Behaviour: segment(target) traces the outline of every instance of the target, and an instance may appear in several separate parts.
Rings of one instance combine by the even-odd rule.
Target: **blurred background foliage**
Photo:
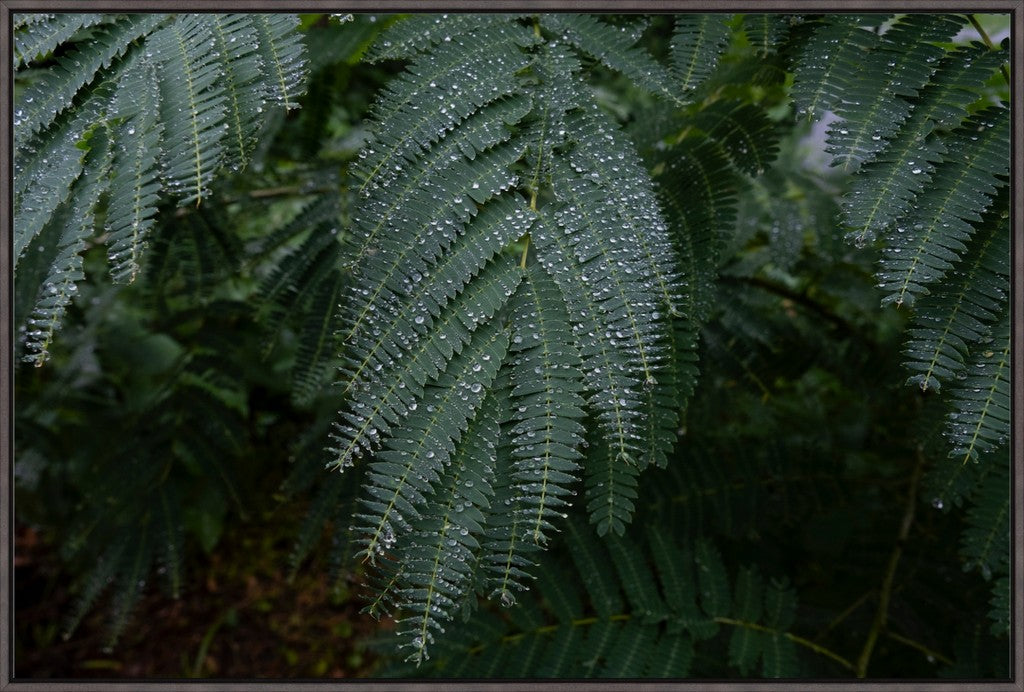
[[[392,17],[359,15],[342,24],[321,15],[301,16],[311,70],[300,110],[274,113],[247,170],[224,178],[201,207],[161,208],[140,280],[116,287],[102,270],[107,253],[99,243],[85,254],[87,274],[44,368],[19,363],[16,373],[16,674],[20,676],[207,676],[530,675],[558,669],[541,658],[550,635],[642,637],[640,627],[600,634],[586,627],[600,584],[568,600],[555,592],[589,560],[613,561],[605,551],[646,544],[645,527],[657,522],[673,545],[712,545],[725,571],[792,604],[763,641],[759,667],[733,666],[744,607],[719,622],[684,669],[701,677],[772,675],[771,646],[785,630],[789,671],[812,677],[850,676],[867,639],[877,635],[869,670],[871,677],[1006,677],[1010,668],[1007,629],[991,624],[991,568],[975,570],[959,548],[968,514],[940,501],[942,483],[927,474],[946,452],[935,422],[946,403],[905,384],[902,351],[907,312],[880,308],[874,272],[880,251],[845,243],[834,222],[850,177],[826,166],[821,129],[794,117],[785,54],[763,55],[738,31],[703,90],[763,109],[777,155],[769,170],[735,177],[735,196],[724,212],[728,233],[714,254],[719,278],[707,285],[707,321],[700,335],[698,383],[668,469],[651,469],[641,477],[643,504],[625,540],[604,546],[571,528],[541,559],[546,578],[512,610],[471,609],[424,671],[395,664],[386,625],[358,613],[361,565],[351,563],[346,530],[359,477],[324,473],[322,446],[341,399],[333,382],[340,344],[323,325],[345,280],[339,261],[351,200],[347,170],[368,135],[364,124],[377,92],[402,66],[360,64],[360,56]],[[675,190],[663,146],[678,121],[620,75],[593,64],[590,79],[607,110],[630,132],[666,196],[686,200],[686,190]],[[667,56],[672,19],[654,16],[642,40],[656,57]],[[1008,100],[1007,84],[994,75],[981,102]],[[592,661],[586,674],[615,676],[615,661]],[[1006,17],[982,16],[981,25],[998,40]],[[889,578],[885,626],[878,629],[879,588]]]

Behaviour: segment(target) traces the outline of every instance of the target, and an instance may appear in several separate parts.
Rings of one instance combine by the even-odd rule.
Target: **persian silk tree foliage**
[[[132,282],[139,272],[141,255],[162,200],[173,197],[181,205],[202,203],[220,169],[240,169],[248,163],[268,109],[295,107],[303,89],[305,60],[295,15],[175,15],[155,14],[121,15],[20,15],[14,34],[17,91],[14,109],[15,147],[15,271],[20,288],[17,309],[21,326],[19,343],[26,359],[41,365],[83,274],[81,257],[99,226],[108,251],[111,275],[118,281]]]
[[[635,508],[637,475],[647,464],[664,465],[680,407],[673,400],[681,362],[670,354],[693,348],[692,341],[676,343],[684,293],[670,236],[647,172],[628,139],[599,107],[581,74],[581,56],[600,54],[608,64],[672,99],[672,74],[632,45],[636,35],[585,16],[423,18],[408,19],[383,36],[374,57],[407,58],[411,65],[386,90],[375,110],[374,134],[355,173],[361,181],[349,255],[353,276],[341,323],[346,345],[345,388],[349,398],[334,434],[334,467],[367,463],[365,489],[354,527],[364,558],[377,565],[382,586],[371,611],[397,605],[412,658],[420,661],[444,620],[477,588],[509,605],[529,575],[530,554],[545,544],[582,481],[588,513],[599,534],[622,533]]]
[[[655,479],[669,478],[676,497],[723,497],[763,465],[794,470],[784,483],[802,490],[809,474],[798,442],[777,442],[725,470],[718,469],[714,433],[678,445],[701,362],[725,387],[746,378],[771,395],[751,364],[785,342],[793,371],[807,367],[791,321],[765,318],[765,291],[805,308],[847,339],[858,337],[848,318],[830,312],[796,279],[800,271],[826,273],[846,258],[878,250],[873,301],[907,316],[904,352],[909,382],[929,397],[921,443],[930,455],[921,495],[941,509],[966,504],[961,558],[993,585],[993,634],[1008,629],[1009,242],[1008,109],[987,86],[1007,68],[1007,47],[952,41],[975,18],[957,15],[684,15],[655,18],[490,14],[393,17],[365,57],[395,75],[375,100],[359,159],[286,223],[276,223],[246,251],[269,265],[251,299],[269,351],[289,329],[297,334],[290,401],[301,409],[321,397],[330,366],[340,361],[326,475],[309,433],[290,488],[320,487],[296,548],[296,570],[327,516],[348,530],[337,543],[368,577],[370,614],[395,616],[399,643],[414,669],[444,675],[686,676],[701,652],[724,644],[730,671],[783,676],[821,670],[797,662],[796,649],[822,654],[822,647],[794,633],[796,588],[680,526],[728,524],[744,503],[719,498],[682,515]],[[286,15],[95,15],[21,16],[15,26],[17,311],[25,360],[42,365],[83,275],[82,252],[104,241],[114,280],[158,281],[179,254],[201,265],[207,236],[232,236],[226,218],[208,212],[216,178],[247,166],[276,112],[299,104],[308,71],[297,19]],[[832,177],[778,159],[791,139],[825,117]],[[299,115],[316,133],[327,131],[331,105],[312,101]],[[331,84],[323,52],[311,50],[311,90]],[[140,253],[162,217],[187,219],[161,230],[141,273]],[[808,271],[801,264],[808,243],[828,259]],[[863,675],[871,648],[860,667],[826,649],[824,655]],[[477,604],[482,598],[508,609],[499,617]],[[761,231],[771,237],[762,252],[749,249]],[[695,420],[709,430],[717,419],[705,410]],[[586,592],[572,589],[567,574],[581,577]],[[190,228],[189,240],[167,229]]]
[[[99,596],[114,583],[107,643],[116,643],[154,570],[170,595],[180,595],[192,536],[205,552],[215,545],[228,510],[244,511],[247,482],[240,482],[238,460],[244,455],[247,376],[227,356],[229,349],[214,329],[198,327],[189,314],[199,305],[226,324],[246,324],[246,307],[217,295],[208,286],[230,274],[239,249],[235,238],[209,223],[211,185],[219,174],[241,170],[253,159],[258,137],[275,111],[295,107],[305,87],[306,59],[295,15],[60,15],[18,15],[14,33],[15,93],[15,314],[20,326],[18,347],[24,360],[41,367],[49,358],[53,341],[86,278],[87,253],[92,273],[103,268],[92,248],[104,249],[110,277],[119,285],[135,283],[137,302],[161,317],[146,323],[136,312],[114,310],[95,333],[96,362],[108,365],[79,381],[66,400],[21,400],[19,444],[23,459],[61,459],[62,485],[82,491],[68,512],[62,557],[81,568],[77,602],[60,625],[68,637]],[[39,419],[58,420],[75,400],[89,400],[87,421],[104,435],[66,427],[54,430]],[[110,453],[108,433],[120,429],[133,460]],[[92,312],[110,308],[110,295],[86,285]],[[253,329],[236,325],[233,344],[251,343]],[[63,435],[78,441],[73,449],[61,449]],[[125,354],[118,342],[131,345],[135,355]]]
[[[757,106],[729,102],[701,83],[726,45],[726,18],[680,19],[672,40],[669,68],[635,45],[641,26],[615,26],[590,16],[556,15],[526,18],[414,17],[382,36],[375,57],[408,59],[409,65],[378,102],[373,135],[357,174],[363,179],[352,250],[353,281],[342,324],[348,349],[347,404],[334,434],[334,465],[343,468],[367,456],[367,480],[355,526],[364,559],[379,566],[381,585],[371,611],[398,605],[406,644],[419,662],[434,634],[474,587],[509,604],[529,573],[532,552],[556,529],[577,485],[597,533],[622,533],[638,500],[636,475],[648,464],[664,465],[693,371],[688,367],[701,314],[700,282],[715,270],[706,253],[717,241],[714,199],[727,199],[738,174],[760,174],[773,160],[774,125]],[[835,109],[827,146],[835,165],[857,173],[843,213],[850,235],[859,244],[882,234],[886,247],[878,273],[886,303],[907,304],[964,257],[972,272],[954,297],[936,297],[914,317],[926,325],[945,320],[943,330],[912,329],[912,369],[925,349],[935,351],[934,364],[949,364],[948,350],[963,354],[1006,309],[1006,235],[999,236],[999,212],[981,216],[1007,184],[1007,106],[999,103],[978,111],[977,87],[1006,62],[1005,50],[945,45],[967,20],[949,15],[907,15],[878,32],[886,17],[826,17],[805,22],[770,15],[743,18],[745,37],[766,62],[760,78],[769,83],[792,62],[795,108],[800,115]],[[694,199],[671,191],[693,176],[666,176],[667,209],[683,222],[670,232],[653,186],[629,141],[596,105],[594,93],[581,79],[581,60],[599,60],[678,112],[688,127],[663,149],[661,167],[700,166],[697,188],[714,210],[692,209]],[[1003,381],[990,374],[990,396],[956,398],[952,435],[957,451],[996,447],[1007,431]],[[978,251],[964,244],[976,234]]]
[[[990,508],[1009,508],[1009,486],[983,479],[1008,472],[1009,398],[1009,103],[979,103],[978,86],[999,71],[1007,84],[1008,43],[951,47],[947,42],[964,27],[964,18],[946,15],[905,15],[882,34],[869,31],[877,19],[826,18],[815,26],[795,65],[794,99],[798,111],[812,118],[831,107],[839,118],[829,126],[828,145],[836,166],[856,171],[840,217],[852,242],[862,244],[877,239],[883,250],[876,274],[883,304],[913,309],[904,350],[911,383],[926,392],[948,388],[947,453],[936,463],[927,480],[937,508],[970,501],[972,523],[983,523],[962,536],[967,568],[980,563],[969,557],[993,549],[1008,556],[1008,513]],[[1008,566],[1003,564],[993,585],[993,603],[1008,602]],[[844,67],[850,56],[864,57],[868,64],[854,72]],[[818,80],[822,70],[832,70],[836,77],[822,85]],[[994,628],[1006,632],[1007,621],[997,618]],[[985,579],[993,577],[990,568],[982,566]]]

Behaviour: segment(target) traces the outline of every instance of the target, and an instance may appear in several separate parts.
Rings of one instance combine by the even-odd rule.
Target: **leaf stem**
[[[996,50],[996,46],[981,25],[974,14],[969,14],[968,18],[972,26],[978,33],[985,45],[991,50]],[[1010,79],[1008,70],[1004,62],[1004,64],[1000,66],[1000,71],[1007,85],[1010,85]]]
[[[844,657],[822,646],[803,637],[755,623],[723,617],[715,617],[713,621],[723,624],[740,627],[767,633],[780,635],[823,656],[830,658],[849,670],[855,670],[854,665]]]
[[[519,264],[520,268],[525,270],[526,266],[527,258],[530,245],[530,237],[529,233],[526,233],[524,241],[524,245]]]
[[[530,245],[530,234],[527,232],[524,237],[524,244],[519,265],[521,269],[526,269],[527,258]],[[530,209],[535,212],[537,211],[537,191],[535,187],[531,192]]]

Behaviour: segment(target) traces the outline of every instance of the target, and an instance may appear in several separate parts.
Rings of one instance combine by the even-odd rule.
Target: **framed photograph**
[[[1,688],[200,686],[243,690],[259,679],[279,687],[436,689],[640,686],[645,689],[898,685],[1021,688],[1021,335],[1021,0],[952,3],[734,2],[129,2],[0,0],[2,279],[2,612]]]

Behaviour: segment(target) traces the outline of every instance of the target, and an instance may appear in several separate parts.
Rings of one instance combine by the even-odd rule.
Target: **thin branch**
[[[974,14],[970,14],[968,18],[973,27],[977,31],[985,45],[991,50],[995,50],[997,49],[993,42],[981,25]],[[1011,84],[1008,70],[1005,64],[1000,66],[1000,71],[1007,85]]]
[[[723,280],[735,283],[744,283],[767,291],[789,300],[814,313],[831,323],[845,335],[857,335],[857,330],[851,323],[805,293],[795,291],[781,284],[757,276],[741,277],[725,276],[719,277]]]
[[[904,644],[919,651],[924,654],[930,659],[939,661],[947,665],[952,665],[953,661],[947,657],[937,652],[932,650],[925,645],[891,631],[886,631],[886,636],[896,641]]]
[[[819,633],[815,635],[814,640],[819,640],[823,638],[867,601],[873,593],[872,589],[863,594],[834,619],[823,629]]]
[[[917,503],[917,493],[924,466],[924,456],[922,448],[918,446],[917,457],[910,483],[907,502],[895,545],[890,557],[879,594],[879,602],[875,618],[857,662],[856,674],[858,678],[865,678],[873,650],[879,634],[885,631],[896,570],[913,522]]]

